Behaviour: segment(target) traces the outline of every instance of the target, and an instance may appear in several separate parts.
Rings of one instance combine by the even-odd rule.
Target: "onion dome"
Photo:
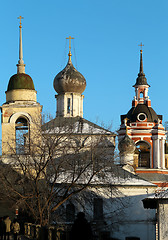
[[[127,134],[124,136],[125,137],[121,139],[118,145],[118,148],[121,154],[124,153],[133,153],[135,151],[136,147],[134,142]]]
[[[68,62],[66,66],[62,71],[57,74],[54,80],[54,88],[57,93],[73,92],[82,94],[86,87],[86,81],[84,77],[81,73],[76,70],[71,61],[71,52],[69,52],[69,58]]]
[[[136,80],[136,84],[132,87],[135,87],[141,85],[147,85],[150,87],[150,85],[148,85],[146,77],[145,76],[144,72],[143,71],[143,65],[142,54],[142,50],[139,52],[141,53],[140,56],[140,68],[137,79]]]
[[[158,116],[155,111],[154,111],[152,107],[149,107],[145,104],[139,104],[135,107],[133,107],[130,109],[125,117],[126,117],[130,120],[127,121],[131,122],[142,121],[153,122],[157,122],[159,117]]]
[[[7,91],[18,89],[26,89],[35,90],[34,85],[32,78],[28,75],[24,73],[18,73],[14,75],[10,78],[8,85]]]

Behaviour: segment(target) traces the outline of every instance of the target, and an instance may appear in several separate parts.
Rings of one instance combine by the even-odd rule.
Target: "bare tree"
[[[0,172],[0,182],[3,187],[3,194],[13,202],[15,206],[28,210],[34,218],[36,222],[42,225],[48,221],[49,223],[50,214],[55,211],[69,199],[86,189],[92,184],[100,183],[103,180],[107,170],[112,169],[113,156],[114,152],[114,143],[115,135],[111,132],[88,122],[80,118],[68,119],[60,118],[56,118],[45,124],[41,127],[40,125],[36,125],[36,129],[30,138],[26,133],[25,136],[24,155],[22,149],[19,155],[19,150],[11,149],[9,156],[3,156]]]

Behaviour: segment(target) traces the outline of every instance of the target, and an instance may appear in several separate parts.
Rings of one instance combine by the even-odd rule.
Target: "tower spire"
[[[19,28],[20,29],[19,34],[20,34],[19,41],[19,60],[17,66],[17,73],[25,73],[25,65],[23,59],[23,54],[22,39],[22,26],[21,19],[23,19],[23,17],[19,16],[18,19],[20,19],[20,23]]]
[[[142,54],[143,50],[142,52],[142,47],[144,46],[141,41],[141,44],[139,46],[141,47],[140,52],[140,72],[138,73],[143,73],[143,65]]]
[[[148,87],[151,87],[147,84],[147,80],[143,71],[143,67],[142,52],[142,47],[145,46],[141,43],[140,45],[137,45],[141,47],[140,52],[140,68],[137,79],[136,80],[136,84],[132,87],[135,87],[141,85],[148,85]]]
[[[71,62],[71,55],[72,57],[71,50],[71,40],[75,38],[72,37],[70,36],[67,38],[65,39],[69,39],[69,53],[68,54],[69,58],[69,62]]]
[[[148,94],[148,89],[150,86],[147,82],[147,80],[143,71],[143,67],[142,52],[142,47],[144,46],[141,42],[141,44],[137,46],[139,46],[141,47],[140,52],[140,69],[136,81],[135,85],[132,86],[135,87],[135,93],[134,100],[132,102],[132,106],[135,107],[140,103],[141,104],[145,104],[149,107],[152,105],[150,105],[151,103]]]

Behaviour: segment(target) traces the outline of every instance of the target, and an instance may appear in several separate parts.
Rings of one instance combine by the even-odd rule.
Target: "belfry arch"
[[[149,143],[145,141],[141,140],[141,141],[136,142],[136,154],[138,154],[138,167],[150,168],[151,151],[151,147]]]
[[[15,125],[15,138],[16,150],[16,154],[26,154],[24,153],[29,152],[30,132],[30,125],[28,120],[25,116],[21,116],[16,120]]]
[[[9,119],[9,123],[14,124],[16,122],[18,118],[23,118],[27,119],[30,124],[32,123],[32,119],[30,115],[31,114],[29,114],[25,112],[16,112],[18,113],[14,113]]]

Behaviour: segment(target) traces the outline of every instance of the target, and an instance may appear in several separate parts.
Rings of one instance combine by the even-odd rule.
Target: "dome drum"
[[[36,102],[37,101],[36,96],[37,92],[35,90],[19,89],[14,89],[16,90],[6,91],[6,102],[22,101],[32,101]]]

